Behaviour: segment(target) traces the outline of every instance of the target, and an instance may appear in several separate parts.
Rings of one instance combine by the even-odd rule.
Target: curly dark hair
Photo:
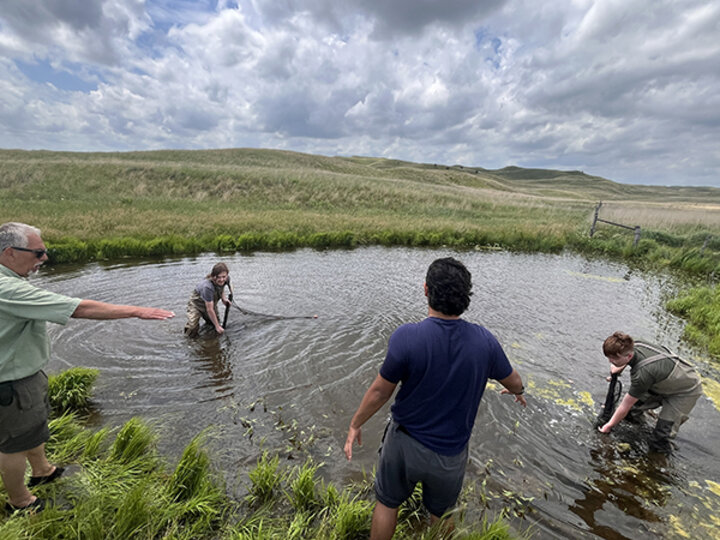
[[[471,274],[461,262],[451,257],[434,260],[428,269],[425,282],[428,289],[428,304],[433,309],[448,316],[459,316],[466,310],[470,303],[472,280]]]

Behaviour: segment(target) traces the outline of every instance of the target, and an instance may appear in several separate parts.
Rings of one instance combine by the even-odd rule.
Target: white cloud
[[[716,143],[720,121],[720,40],[720,6],[702,1],[570,0],[551,3],[407,0],[215,1],[54,0],[41,3],[0,0],[0,89],[4,90],[0,106],[0,146],[86,150],[260,146],[329,154],[361,154],[493,168],[512,164],[577,169],[621,181],[720,185],[720,159]],[[87,82],[89,92],[63,86],[59,71]]]

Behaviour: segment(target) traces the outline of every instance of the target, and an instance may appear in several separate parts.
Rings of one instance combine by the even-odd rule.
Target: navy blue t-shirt
[[[386,358],[380,369],[380,376],[393,383],[402,383],[391,410],[394,420],[408,430],[411,436],[435,452],[445,455],[455,455],[462,451],[470,438],[478,407],[488,379],[502,379],[512,374],[512,367],[496,338],[484,327],[459,319],[449,320],[429,317],[421,322],[401,325],[390,337]]]

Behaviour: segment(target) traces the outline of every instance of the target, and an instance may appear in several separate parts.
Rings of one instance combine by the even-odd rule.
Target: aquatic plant
[[[34,516],[19,514],[0,519],[0,536],[4,539],[26,539],[85,538],[89,539],[172,538],[184,540],[211,538],[229,539],[314,538],[321,539],[364,538],[368,535],[373,502],[367,499],[372,479],[367,478],[362,486],[346,486],[341,492],[334,486],[316,478],[319,465],[309,460],[289,471],[281,470],[277,456],[265,451],[258,460],[258,467],[249,473],[256,498],[250,500],[245,513],[242,506],[227,498],[221,479],[213,472],[210,458],[203,449],[205,433],[195,437],[187,446],[173,472],[168,474],[166,463],[157,456],[150,427],[138,419],[130,419],[117,433],[113,442],[109,443],[110,431],[106,428],[94,433],[80,424],[76,415],[68,413],[51,424],[55,442],[48,445],[51,461],[61,457],[76,460],[78,470],[54,484],[37,488],[37,494],[55,501],[46,511]],[[420,493],[418,489],[401,511],[396,538],[437,538],[434,529],[423,529],[421,521],[426,517],[420,503]],[[512,536],[497,536],[497,532],[510,530],[501,522],[484,520],[481,531],[471,524],[460,523],[458,530],[483,540]],[[289,490],[288,504],[281,504],[284,499],[275,496],[283,490]],[[261,494],[267,502],[259,507],[254,506]]]
[[[371,521],[372,505],[369,501],[354,497],[350,498],[344,496],[335,508],[334,519],[333,538],[340,540],[351,540],[369,537]]]
[[[245,500],[252,506],[259,506],[270,502],[274,497],[281,481],[282,477],[279,471],[279,456],[276,454],[271,458],[268,451],[264,451],[260,458],[258,459],[256,467],[248,473],[251,482],[251,486],[248,494]]]
[[[81,367],[74,367],[56,375],[50,375],[48,378],[48,390],[50,405],[55,414],[63,414],[64,412],[72,410],[76,412],[87,412],[90,404],[91,391],[99,373],[98,370]]]
[[[157,437],[151,430],[148,425],[138,418],[131,418],[121,429],[117,435],[113,444],[110,450],[110,459],[122,463],[127,464],[140,461],[149,456],[154,455],[154,448]]]
[[[312,460],[308,459],[303,465],[292,472],[291,493],[290,501],[293,506],[298,512],[309,512],[315,509],[320,503],[316,490],[317,481],[316,476],[317,471],[323,464],[313,464]]]

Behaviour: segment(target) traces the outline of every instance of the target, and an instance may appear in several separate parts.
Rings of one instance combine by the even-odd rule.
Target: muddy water
[[[132,320],[105,322],[72,320],[66,327],[52,325],[53,355],[50,372],[81,364],[101,370],[96,393],[98,423],[114,426],[137,414],[155,423],[162,436],[162,450],[174,457],[196,433],[210,426],[209,443],[232,491],[242,495],[245,474],[264,447],[276,450],[296,464],[308,454],[325,463],[323,475],[338,484],[372,470],[388,406],[364,426],[364,445],[347,464],[341,452],[349,420],[381,363],[389,334],[401,323],[423,319],[426,307],[421,288],[426,267],[435,257],[453,255],[463,260],[473,273],[475,294],[466,318],[491,328],[525,379],[529,406],[524,410],[490,386],[481,404],[471,444],[471,459],[466,484],[477,486],[468,496],[469,513],[479,515],[483,506],[509,509],[514,526],[533,529],[535,538],[716,537],[720,504],[720,416],[712,401],[703,397],[677,439],[677,451],[670,460],[648,459],[638,427],[620,427],[610,436],[597,435],[591,427],[604,399],[608,366],[599,350],[603,338],[618,329],[669,345],[697,363],[704,376],[719,380],[716,370],[679,341],[683,323],[663,311],[663,301],[679,287],[673,278],[630,271],[626,266],[572,256],[370,248],[350,251],[271,253],[223,256],[229,266],[238,304],[253,311],[292,316],[319,314],[319,319],[266,319],[231,310],[226,335],[218,339],[209,334],[191,342],[182,336],[186,301],[193,287],[219,258],[213,255],[173,260],[47,268],[32,281],[60,293],[117,303],[152,305],[173,309],[179,316],[163,323]]]

